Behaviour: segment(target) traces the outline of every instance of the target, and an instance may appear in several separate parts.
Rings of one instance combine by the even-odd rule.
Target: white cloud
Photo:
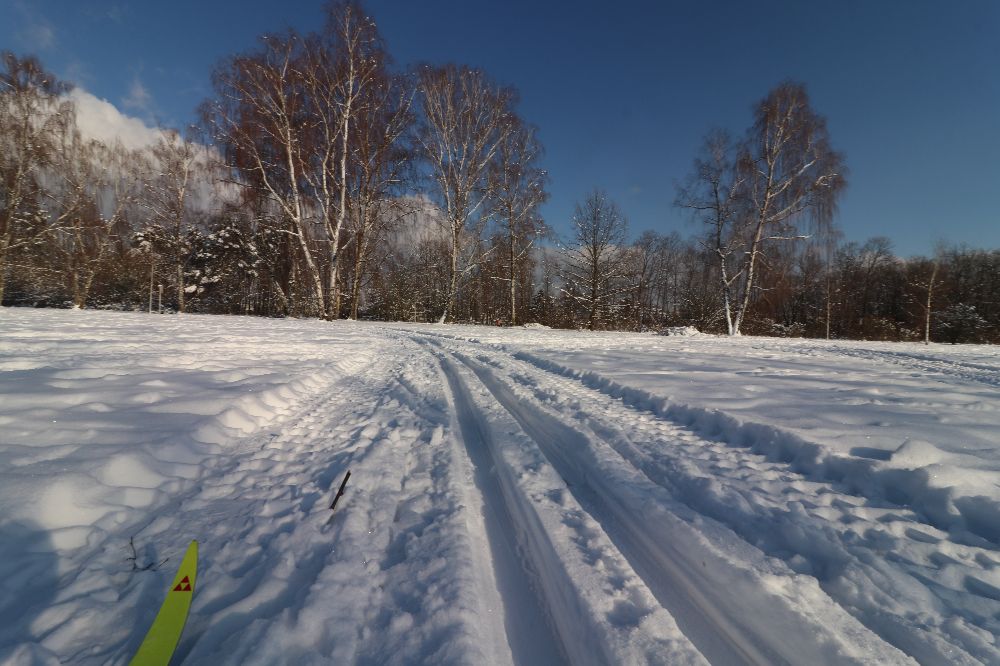
[[[83,135],[107,143],[112,143],[117,139],[127,148],[134,149],[146,148],[155,144],[160,135],[159,129],[149,126],[141,119],[123,114],[113,104],[79,88],[75,88],[68,95],[76,106],[78,127]]]
[[[78,128],[83,136],[109,144],[119,141],[126,149],[137,150],[149,148],[159,141],[162,131],[139,118],[122,113],[115,105],[80,88],[76,88],[67,95],[76,107]],[[191,208],[204,211],[217,211],[226,203],[235,203],[238,199],[238,188],[231,184],[216,181],[202,171],[199,182],[194,183],[191,192]],[[199,163],[219,156],[214,148],[208,148],[195,144],[200,152]]]

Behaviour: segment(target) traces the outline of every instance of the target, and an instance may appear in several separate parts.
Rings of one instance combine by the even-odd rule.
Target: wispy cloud
[[[121,5],[117,4],[113,4],[106,12],[106,17],[110,20],[120,25],[124,23],[127,9]]]
[[[60,73],[63,79],[72,83],[78,86],[86,86],[93,83],[94,78],[89,66],[79,59],[72,58],[63,69]]]
[[[32,25],[28,26],[27,33],[28,37],[38,50],[47,50],[52,48],[55,43],[55,30],[50,24],[37,23]]]
[[[80,3],[79,11],[89,20],[93,22],[104,23],[110,21],[120,26],[125,24],[129,19],[132,14],[131,7],[126,3],[120,3],[116,2],[112,3],[103,2],[99,3],[92,2],[88,3]]]
[[[142,83],[137,74],[131,84],[128,93],[122,101],[123,105],[128,108],[146,112],[150,111],[152,103],[152,97],[148,90]]]
[[[26,48],[31,50],[44,51],[51,49],[56,45],[57,37],[55,28],[36,8],[20,0],[16,0],[11,4],[17,15],[14,21],[19,21],[21,25],[20,33],[20,40]]]
[[[122,107],[132,111],[143,117],[146,121],[152,124],[156,124],[156,113],[155,104],[152,95],[140,79],[138,74],[135,74],[129,87],[128,92],[121,100]]]

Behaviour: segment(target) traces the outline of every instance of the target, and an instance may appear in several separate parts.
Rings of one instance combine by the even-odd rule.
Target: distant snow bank
[[[660,330],[659,334],[664,336],[683,337],[691,337],[701,335],[700,331],[696,328],[692,326],[677,326],[675,327],[668,327]]]

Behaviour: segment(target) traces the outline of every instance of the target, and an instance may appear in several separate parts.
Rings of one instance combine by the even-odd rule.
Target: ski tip
[[[182,634],[188,615],[197,580],[198,540],[191,540],[165,598],[144,639],[135,655],[130,662],[130,666],[168,666]]]

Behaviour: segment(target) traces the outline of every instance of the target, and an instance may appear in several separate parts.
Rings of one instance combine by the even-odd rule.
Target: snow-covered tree
[[[988,326],[988,322],[977,312],[975,306],[964,303],[956,303],[944,309],[938,314],[936,323],[937,335],[945,341],[953,344],[963,342],[978,342],[984,329]]]
[[[176,293],[178,312],[184,312],[186,288],[185,273],[192,251],[189,240],[192,223],[192,200],[197,181],[204,172],[205,160],[198,155],[199,148],[193,142],[185,141],[176,131],[166,130],[161,133],[159,141],[151,148],[146,167],[141,205],[148,213],[146,240],[151,242],[150,249],[171,264]]]

